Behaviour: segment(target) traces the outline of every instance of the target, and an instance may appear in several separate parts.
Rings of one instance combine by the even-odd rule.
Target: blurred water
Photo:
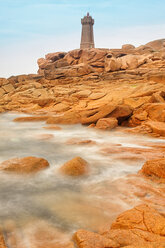
[[[59,229],[66,232],[72,232],[77,229],[82,228],[87,228],[91,230],[96,230],[99,224],[103,224],[108,218],[114,218],[121,210],[130,208],[129,204],[122,199],[120,191],[113,183],[114,180],[124,177],[129,174],[137,172],[141,166],[142,162],[133,161],[130,163],[127,161],[119,159],[111,154],[110,156],[106,156],[99,151],[103,146],[112,146],[118,144],[129,147],[142,147],[138,144],[142,141],[152,141],[152,139],[147,137],[130,135],[117,131],[106,132],[88,128],[80,125],[62,126],[62,130],[48,130],[43,128],[46,124],[43,122],[29,122],[21,123],[11,121],[15,118],[19,116],[19,114],[0,114],[0,162],[16,157],[34,156],[44,158],[48,160],[50,164],[50,168],[35,175],[24,176],[20,176],[13,174],[6,174],[0,171],[0,219],[2,226],[8,220],[12,220],[19,225],[23,225],[28,221],[35,218],[45,220],[49,222]],[[76,156],[80,156],[88,161],[90,165],[90,172],[88,176],[76,179],[69,178],[58,173],[58,169],[64,162]],[[97,144],[87,145],[69,145],[65,142],[72,138],[95,141]],[[47,134],[54,135],[49,139],[45,139]]]

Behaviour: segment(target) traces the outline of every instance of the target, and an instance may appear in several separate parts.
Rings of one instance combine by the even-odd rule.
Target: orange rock
[[[64,52],[57,52],[53,53],[50,53],[46,55],[45,56],[46,59],[50,61],[50,59],[53,63],[54,62],[63,58],[64,58],[64,56],[68,53]]]
[[[91,232],[83,230],[78,230],[74,235],[73,239],[74,239],[77,244],[78,247],[81,248],[116,248],[120,247],[116,242],[110,239],[108,239],[96,233]]]
[[[104,237],[109,238],[117,242],[122,247],[124,247],[128,245],[134,245],[140,248],[141,247],[154,244],[154,242],[163,243],[165,244],[165,218],[161,215],[154,209],[150,207],[147,205],[140,205],[136,207],[121,214],[112,225],[110,229],[101,233]]]
[[[106,95],[104,92],[98,92],[96,93],[92,93],[89,97],[89,99],[94,100],[96,100],[102,98]]]
[[[152,95],[151,101],[154,102],[163,102],[161,103],[165,102],[165,92],[164,91],[160,91],[155,93]]]
[[[54,125],[50,125],[52,126],[46,126],[42,128],[53,130],[62,130],[62,128],[58,126]]]
[[[53,108],[55,112],[64,112],[70,109],[70,106],[69,108],[68,104],[63,103],[59,103],[55,105],[54,108]]]
[[[144,175],[149,176],[155,176],[161,178],[165,178],[165,159],[153,159],[155,160],[150,160],[145,163],[142,168],[140,172],[142,172]]]
[[[113,117],[117,119],[119,123],[119,124],[123,122],[125,120],[129,118],[132,114],[132,108],[130,106],[126,105],[122,104],[124,105],[118,105],[115,110],[111,113],[110,114],[108,117]]]
[[[91,66],[87,64],[81,63],[81,64],[69,66],[67,66],[59,68],[54,68],[54,66],[52,70],[52,68],[46,68],[44,72],[45,78],[49,80],[52,80],[67,77],[81,77],[85,75],[87,75],[91,73],[95,72],[95,71]]]
[[[91,49],[87,49],[83,50],[79,49],[71,51],[65,56],[65,58],[70,65],[74,65],[78,64],[83,63],[90,65],[92,67],[97,71],[102,72],[104,67],[104,60],[107,53],[108,49],[98,49],[95,48]]]
[[[98,108],[99,109],[95,109],[84,111],[82,111],[81,116],[81,123],[84,124],[89,124],[96,123],[98,120],[107,116],[117,107],[113,105],[104,105]]]
[[[67,162],[60,168],[60,172],[65,175],[74,176],[79,176],[84,175],[88,173],[88,164],[85,160],[80,157],[76,157],[71,160]]]
[[[154,209],[150,207],[147,205],[140,205],[130,210],[126,211],[120,215],[119,216],[113,224],[112,223],[111,229],[140,229],[144,231],[153,232],[151,233],[157,234],[163,237],[164,235],[165,236],[165,218],[161,215]],[[164,238],[165,241],[165,237],[164,236]]]
[[[118,126],[118,122],[116,118],[101,118],[103,119],[99,119],[96,124],[96,128],[101,129],[111,130],[112,129]]]
[[[96,144],[96,142],[91,140],[83,140],[75,138],[71,138],[73,139],[70,139],[65,143],[71,145],[76,145],[74,144],[79,145],[91,145]]]
[[[32,157],[26,157],[22,158],[15,158],[8,160],[5,161],[0,164],[0,170],[7,172],[24,173],[35,173],[41,170],[45,169],[49,167],[49,165],[48,161],[42,158]]]
[[[149,127],[152,131],[154,133],[162,136],[165,137],[165,124],[164,122],[152,121],[147,121],[145,124],[145,126]]]
[[[96,125],[93,123],[89,125],[88,128],[94,128]]]
[[[165,47],[164,46],[165,39],[158,39],[160,40],[155,40],[150,42],[145,45],[148,46],[154,49],[155,50],[159,50]]]
[[[64,113],[64,114],[65,115],[53,117],[48,118],[47,122],[45,123],[50,124],[75,124],[80,123],[80,115],[78,113],[72,112],[68,112]]]
[[[147,62],[149,58],[148,55],[142,55],[128,54],[123,54],[123,56],[117,58],[114,56],[110,57],[109,55],[109,53],[105,59],[105,71],[107,72],[111,72],[121,70],[131,69],[135,69],[144,64]]]
[[[51,117],[49,116],[27,116],[25,117],[19,117],[14,119],[13,121],[18,122],[24,122],[39,121],[45,121],[49,118]]]
[[[2,233],[0,231],[0,248],[7,248],[6,243],[5,245],[5,241]]]
[[[122,50],[127,51],[131,51],[135,49],[135,46],[131,44],[126,44],[122,45]]]
[[[41,107],[49,106],[50,104],[54,102],[54,99],[52,98],[38,98],[40,99],[36,99],[33,101],[36,105],[37,104]]]
[[[136,245],[124,246],[124,248],[160,248],[165,248],[165,246],[164,242],[153,242],[149,244],[141,244],[140,247],[138,246],[140,245]]]
[[[150,104],[146,106],[146,110],[148,114],[148,116],[151,120],[156,121],[164,122],[165,120],[165,103],[153,103],[151,104]]]

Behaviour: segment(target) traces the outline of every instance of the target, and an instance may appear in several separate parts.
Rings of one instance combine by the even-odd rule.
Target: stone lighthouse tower
[[[93,48],[95,47],[94,42],[94,36],[93,31],[94,19],[92,19],[92,17],[88,14],[90,13],[87,13],[87,17],[86,15],[83,19],[81,19],[82,28],[81,41],[80,48],[83,49]]]

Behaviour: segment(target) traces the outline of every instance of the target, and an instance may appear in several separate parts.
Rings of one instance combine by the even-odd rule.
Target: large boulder
[[[147,205],[140,205],[119,215],[115,222],[110,226],[107,223],[105,227],[101,228],[99,234],[82,230],[77,231],[74,236],[74,240],[75,240],[79,248],[95,248],[93,247],[102,248],[107,247],[111,248],[115,247],[142,248],[163,248],[165,243],[165,217],[157,212],[156,210],[152,208]]]
[[[134,245],[138,247],[149,247],[146,245],[151,245],[155,243],[155,242],[162,243],[162,245],[165,241],[165,218],[152,208],[146,205],[140,205],[119,215],[115,222],[112,224],[110,229],[105,230],[101,233],[104,237],[109,238],[115,241],[119,244],[120,244],[120,247],[124,247],[128,245]]]
[[[165,104],[163,101],[163,97],[162,97],[159,95],[154,96],[153,98],[153,95],[150,99],[150,101],[153,101],[157,96],[157,101],[162,99],[162,102],[159,102],[142,104],[142,106],[134,110],[133,114],[131,117],[130,122],[135,125],[137,125],[142,124],[140,123],[147,120],[151,121],[155,121],[153,122],[148,122],[147,125],[151,126],[152,124],[153,128],[156,127],[154,124],[156,122],[165,122]],[[161,124],[157,123],[157,126],[159,125],[160,126]],[[163,126],[164,126],[162,123],[162,128],[164,129]],[[163,135],[164,137],[164,134]]]
[[[81,63],[88,64],[92,67],[97,71],[102,72],[104,69],[104,60],[106,55],[108,51],[107,49],[99,49],[94,48],[90,49],[86,49],[82,50],[81,49],[70,51],[65,57],[65,58],[70,65],[80,64]]]
[[[133,110],[132,109],[129,105],[121,104],[123,105],[118,105],[112,113],[110,113],[108,117],[109,117],[113,118],[112,117],[117,119],[119,124],[120,124],[124,121],[128,119],[132,114]]]
[[[150,57],[151,56],[140,55],[136,55],[130,54],[126,55],[124,54],[120,57],[116,57],[111,54],[108,54],[105,58],[105,71],[107,72],[111,72],[115,71],[131,69],[135,69],[149,61]]]
[[[165,137],[165,123],[163,122],[152,121],[148,121],[143,125],[149,128],[151,133],[154,133],[160,136],[161,136]]]
[[[52,79],[52,74],[54,74],[53,79],[60,78],[59,74],[66,74],[62,76],[81,76],[82,76],[80,72],[77,74],[74,69],[79,67],[75,67],[73,66],[84,64],[87,68],[87,65],[91,67],[93,71],[102,72],[104,71],[104,61],[105,57],[108,52],[108,49],[99,49],[91,48],[93,49],[88,49],[80,50],[82,49],[73,50],[67,53],[62,52],[52,53],[48,54],[43,58],[38,59],[37,64],[38,62],[39,69],[38,73],[45,76],[48,79]],[[70,68],[73,67],[73,70]],[[61,70],[58,69],[61,68]],[[89,70],[88,73],[90,73]],[[57,76],[54,75],[57,74]],[[70,67],[68,68],[65,67]]]
[[[99,119],[96,124],[96,128],[106,130],[110,130],[118,126],[118,122],[116,118],[101,118],[103,119]]]
[[[63,58],[64,58],[67,53],[65,52],[57,52],[53,53],[50,53],[45,56],[46,60],[48,60],[54,62]]]
[[[50,80],[62,78],[69,77],[80,77],[92,73],[96,71],[89,65],[85,64],[82,63],[82,64],[72,66],[68,66],[60,68],[49,69],[49,68],[44,70],[44,74],[46,79]]]
[[[37,61],[37,63],[39,67],[40,70],[41,68],[41,70],[46,68],[46,67],[50,62],[50,61],[43,58],[39,58]]]
[[[165,159],[153,159],[155,160],[150,160],[145,163],[142,168],[140,172],[147,176],[162,178],[164,178],[165,180]]]
[[[39,68],[40,71],[44,70],[46,67],[59,60],[63,59],[66,54],[65,52],[56,52],[54,53],[50,53],[45,56],[45,58],[39,58],[37,61]]]
[[[5,161],[0,164],[0,170],[7,172],[22,173],[35,173],[40,171],[49,167],[49,165],[48,161],[42,158],[32,157],[25,157],[23,158],[15,158],[8,160]]]
[[[110,113],[115,110],[116,106],[114,105],[106,104],[102,106],[101,106],[98,108],[97,109],[85,110],[81,112],[81,120],[80,120],[82,124],[89,124],[96,123],[99,119],[107,117]]]
[[[86,161],[80,157],[76,157],[71,160],[67,162],[60,168],[60,172],[65,175],[72,176],[79,176],[86,175],[88,171],[88,165],[87,161]]]
[[[155,40],[150,42],[146,44],[146,46],[150,47],[155,50],[160,50],[164,48],[165,46],[165,39],[158,39],[160,40]]]
[[[131,44],[125,44],[122,46],[122,50],[125,52],[132,52],[135,48],[135,46]]]
[[[148,113],[148,116],[151,120],[156,121],[165,122],[165,103],[154,103],[146,105],[145,111]]]

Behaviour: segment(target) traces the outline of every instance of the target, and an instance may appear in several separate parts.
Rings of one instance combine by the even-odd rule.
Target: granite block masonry
[[[94,42],[94,35],[93,31],[94,19],[92,19],[92,18],[89,14],[88,12],[86,17],[85,15],[83,19],[81,19],[82,29],[81,40],[80,49],[86,49],[93,48],[95,47]]]

